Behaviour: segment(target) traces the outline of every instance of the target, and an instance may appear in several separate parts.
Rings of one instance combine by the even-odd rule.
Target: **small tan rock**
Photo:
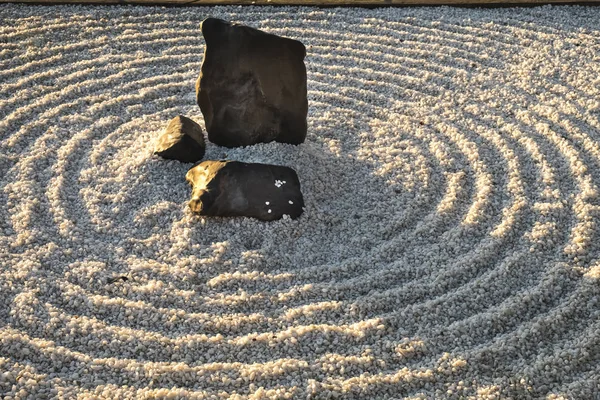
[[[180,115],[170,121],[165,131],[158,140],[155,147],[155,154],[167,159],[173,159],[187,163],[192,163],[201,160],[205,153],[205,143],[201,127],[194,121],[184,116]]]

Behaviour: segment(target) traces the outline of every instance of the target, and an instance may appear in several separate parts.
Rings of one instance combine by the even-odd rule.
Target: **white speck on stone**
[[[266,201],[265,204],[268,205],[271,203],[268,201]]]
[[[290,204],[294,204],[292,200],[289,200],[288,203]]]
[[[269,208],[268,213],[271,213],[273,211],[270,209]]]

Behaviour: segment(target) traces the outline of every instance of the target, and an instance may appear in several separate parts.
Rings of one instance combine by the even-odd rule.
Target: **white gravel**
[[[548,399],[600,399],[600,227],[600,8],[575,6],[510,9],[411,8],[345,9],[221,7],[173,8],[62,6],[49,7],[2,4],[0,8],[0,391],[4,398],[181,398]],[[298,39],[306,43],[310,111],[308,141],[299,147],[275,143],[234,150],[208,145],[206,158],[284,164],[298,170],[307,208],[301,219],[265,223],[248,219],[207,219],[192,215],[186,206],[191,191],[183,177],[190,166],[152,156],[153,143],[172,117],[181,113],[203,123],[193,90],[204,47],[198,24],[207,16],[224,18]]]

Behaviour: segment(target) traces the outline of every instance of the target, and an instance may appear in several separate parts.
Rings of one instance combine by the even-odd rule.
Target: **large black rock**
[[[267,33],[253,28],[212,18],[202,21],[201,28],[206,44],[203,62],[196,85],[197,101],[204,116],[209,141],[222,146],[237,147],[273,141],[295,144],[303,143],[307,132],[307,80],[305,62],[306,48],[301,42]]]
[[[180,115],[170,121],[165,131],[158,140],[155,146],[155,154],[167,159],[173,159],[188,163],[196,162],[202,159],[205,153],[205,143],[201,128],[196,122],[184,116]]]
[[[192,210],[202,215],[227,217],[234,216],[243,216],[256,218],[267,221],[279,219],[286,215],[293,219],[302,215],[304,203],[297,174],[292,168],[282,166],[232,161],[203,161],[190,169],[186,175],[186,179],[193,187],[191,200],[188,204]]]

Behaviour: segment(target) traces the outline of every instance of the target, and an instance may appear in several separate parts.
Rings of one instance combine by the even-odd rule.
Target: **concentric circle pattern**
[[[401,8],[347,9],[224,7],[170,8],[0,5],[0,393],[10,398],[133,398],[446,399],[596,399],[600,396],[600,8],[550,7],[518,9]],[[191,214],[186,204],[190,191],[183,177],[190,166],[152,156],[154,142],[170,118],[181,113],[203,124],[193,89],[205,49],[198,23],[208,16],[239,22],[306,43],[309,98],[309,133],[306,143],[296,146],[273,143],[232,150],[209,144],[206,158],[285,164],[298,170],[307,207],[301,219],[265,223],[248,219],[202,218]]]

